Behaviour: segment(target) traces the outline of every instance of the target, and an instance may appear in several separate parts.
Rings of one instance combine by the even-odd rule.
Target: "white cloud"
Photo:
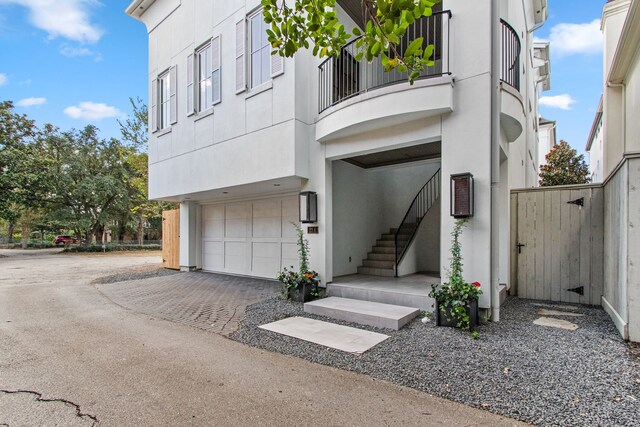
[[[95,120],[101,120],[107,118],[116,117],[123,118],[127,116],[115,107],[107,105],[103,103],[86,102],[82,102],[75,106],[70,106],[64,109],[64,113],[68,116],[74,119]]]
[[[6,85],[8,81],[8,77],[4,73],[0,73],[0,86]]]
[[[560,94],[562,95],[550,96],[544,96],[539,99],[539,104],[552,108],[556,108],[564,110],[570,110],[572,104],[576,102],[569,94]]]
[[[566,56],[576,54],[601,54],[603,43],[603,36],[600,30],[600,20],[596,19],[588,23],[577,24],[571,23],[561,23],[552,27],[549,38],[551,45],[551,52],[559,56]],[[543,39],[536,39],[539,41],[548,41]]]
[[[59,52],[63,55],[69,57],[73,57],[90,56],[95,55],[93,51],[87,48],[81,47],[74,47],[64,44],[60,46]]]
[[[28,108],[28,107],[37,106],[44,105],[42,104],[46,103],[46,98],[42,97],[37,98],[33,97],[29,97],[31,98],[26,98],[21,100],[16,103],[16,106]]]
[[[0,4],[16,4],[24,7],[29,10],[29,19],[34,26],[47,32],[50,39],[61,37],[83,43],[94,43],[98,41],[103,34],[102,30],[90,21],[89,12],[90,8],[101,4],[96,0],[0,0]]]
[[[93,57],[94,61],[97,62],[101,61],[103,58],[101,53],[97,52],[85,47],[75,47],[65,43],[60,46],[59,51],[64,56],[72,58],[81,57]]]

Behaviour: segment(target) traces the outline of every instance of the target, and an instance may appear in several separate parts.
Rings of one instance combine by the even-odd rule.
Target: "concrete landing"
[[[390,337],[389,336],[377,333],[302,317],[291,317],[285,319],[260,326],[260,328],[339,350],[351,353],[361,354],[374,346]]]
[[[303,304],[305,312],[351,322],[382,328],[386,328],[398,330],[419,314],[420,310],[417,308],[344,298],[336,297],[330,297]]]

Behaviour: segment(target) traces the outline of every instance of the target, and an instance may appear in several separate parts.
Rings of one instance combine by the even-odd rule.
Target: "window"
[[[220,70],[221,66],[220,51],[220,36],[216,36],[187,57],[187,115],[191,115],[195,113],[209,109],[215,104],[221,102],[221,83]]]
[[[176,66],[172,66],[166,71],[160,74],[157,78],[152,80],[151,85],[151,101],[150,126],[152,132],[170,127],[170,125],[177,123],[177,108],[176,104],[177,100],[176,84],[177,78],[177,70]]]
[[[202,111],[205,110],[213,105],[212,70],[212,58],[211,43],[209,43],[196,52],[197,73],[197,77],[199,85],[198,90],[198,111]]]
[[[268,40],[266,31],[268,27],[263,18],[261,9],[249,17],[250,27],[250,77],[251,87],[256,87],[266,82],[270,79],[271,71],[271,46]]]
[[[170,122],[171,109],[170,96],[170,89],[171,85],[170,72],[168,71],[158,77],[158,129],[164,129],[168,127]]]

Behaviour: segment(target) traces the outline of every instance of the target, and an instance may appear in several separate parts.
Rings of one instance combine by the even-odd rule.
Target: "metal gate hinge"
[[[579,287],[568,289],[567,290],[567,291],[572,292],[574,292],[582,296],[584,295],[584,286],[579,286]]]

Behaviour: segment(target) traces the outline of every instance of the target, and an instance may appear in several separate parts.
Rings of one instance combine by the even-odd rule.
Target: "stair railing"
[[[428,181],[420,190],[415,197],[412,202],[395,234],[395,277],[398,277],[398,267],[417,232],[419,226],[424,217],[431,208],[440,195],[441,181],[441,174],[439,168]]]

